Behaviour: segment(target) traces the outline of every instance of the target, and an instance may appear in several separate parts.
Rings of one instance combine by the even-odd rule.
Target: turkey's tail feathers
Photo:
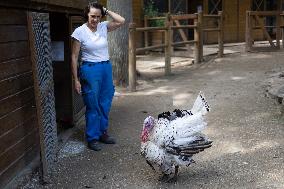
[[[204,94],[200,91],[199,95],[198,95],[196,100],[195,101],[193,106],[191,110],[191,111],[194,115],[196,112],[200,112],[201,111],[203,115],[210,111],[210,108],[208,103],[205,98]]]

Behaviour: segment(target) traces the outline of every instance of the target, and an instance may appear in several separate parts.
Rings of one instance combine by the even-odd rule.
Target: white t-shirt
[[[97,29],[94,33],[88,28],[86,23],[75,29],[71,36],[72,37],[79,41],[81,44],[82,60],[85,61],[97,62],[110,60],[109,59],[108,47],[107,36],[107,25],[108,21],[103,21],[105,22],[101,22],[97,25]]]

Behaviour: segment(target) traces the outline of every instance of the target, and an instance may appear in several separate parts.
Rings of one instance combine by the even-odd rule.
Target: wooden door
[[[85,108],[82,97],[75,92],[74,87],[74,81],[72,78],[72,103],[73,119],[73,123],[76,124],[80,121],[85,112]],[[76,28],[80,26],[84,23],[84,21],[83,17],[79,16],[71,16],[69,21],[70,25],[69,29],[70,33],[69,34],[71,35]],[[70,36],[70,46],[71,52],[72,50],[72,41]],[[79,58],[78,65],[82,64],[81,63],[80,56]]]

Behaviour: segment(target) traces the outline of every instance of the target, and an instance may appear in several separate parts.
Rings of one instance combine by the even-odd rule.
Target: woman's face
[[[96,28],[97,25],[100,21],[102,17],[102,14],[100,9],[95,8],[91,7],[93,8],[90,8],[90,10],[88,14],[88,22],[89,26],[93,27],[91,28]]]

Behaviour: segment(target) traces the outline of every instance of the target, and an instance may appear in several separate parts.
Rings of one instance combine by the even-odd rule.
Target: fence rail
[[[254,47],[253,48],[254,38],[254,30],[258,30],[260,29],[262,30],[265,37],[268,41],[271,47],[279,49],[280,47],[281,29],[282,27],[282,44],[284,48],[284,46],[283,42],[284,38],[283,32],[284,34],[283,21],[281,24],[281,19],[283,20],[284,12],[278,11],[247,11],[246,14],[246,51],[252,51]],[[276,18],[276,24],[275,26],[271,25],[270,26],[264,25],[264,18],[268,17],[270,16],[275,16]],[[276,43],[275,45],[272,39],[272,38],[268,32],[267,33],[267,28],[276,28]]]
[[[193,14],[177,15],[170,15],[169,13],[164,17],[154,17],[150,18],[145,15],[144,22],[144,27],[137,27],[133,22],[129,26],[129,87],[130,91],[136,91],[136,53],[143,52],[155,49],[164,49],[165,57],[165,75],[169,75],[171,72],[171,56],[174,46],[178,46],[185,45],[189,48],[189,44],[194,44],[194,62],[197,63],[201,62],[203,59],[203,32],[219,32],[219,41],[218,39],[219,47],[218,55],[223,57],[223,18],[221,10],[217,15],[203,15],[203,12]],[[149,32],[158,31],[163,31],[165,39],[164,43],[157,45],[153,45],[149,46],[149,38],[148,36]],[[203,17],[218,19],[218,28],[203,28]],[[135,36],[137,32],[144,32],[145,47],[140,48],[136,48],[135,40]],[[158,27],[149,27],[149,20],[163,20],[166,26]],[[186,35],[183,29],[194,29],[194,40],[188,40]],[[179,42],[173,42],[173,31],[178,30],[181,36],[183,41]],[[179,20],[193,20],[193,24],[189,24],[185,25],[180,24]]]

